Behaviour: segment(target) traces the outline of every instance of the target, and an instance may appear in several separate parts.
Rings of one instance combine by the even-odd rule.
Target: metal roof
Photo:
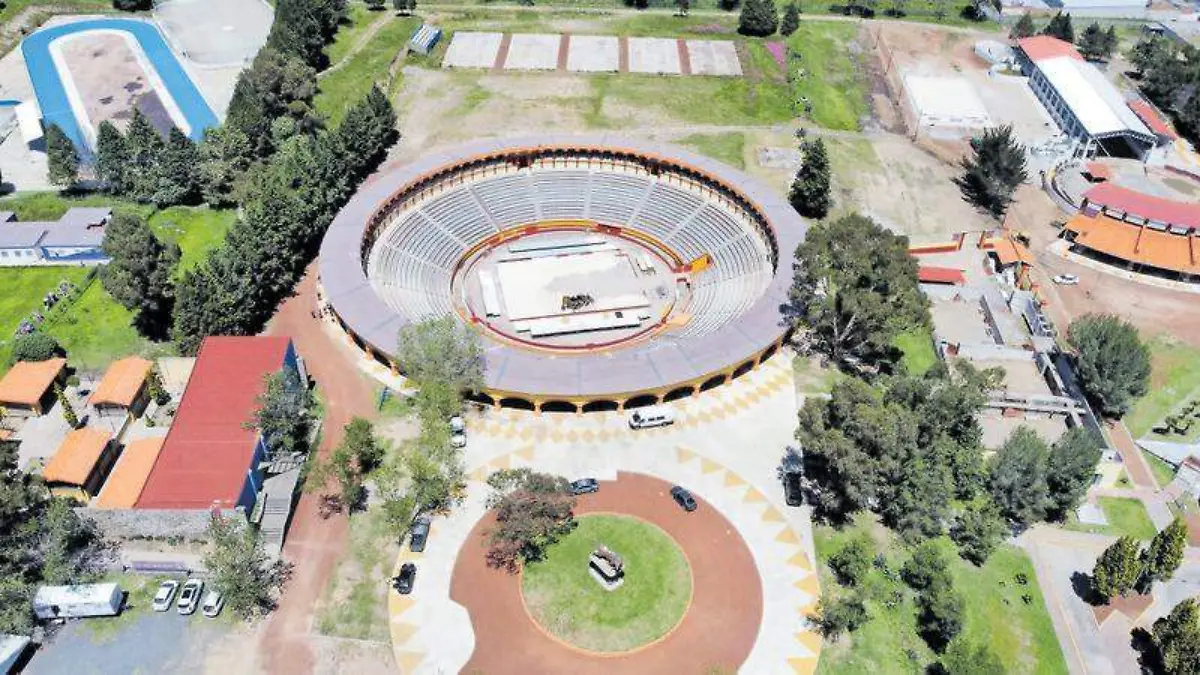
[[[525,349],[489,340],[485,341],[486,387],[493,391],[536,394],[543,397],[605,397],[661,389],[726,369],[771,346],[788,328],[779,308],[788,301],[792,253],[803,240],[808,226],[779,192],[739,170],[675,146],[608,134],[568,135],[550,134],[536,137],[479,140],[426,155],[406,165],[387,165],[366,181],[329,227],[320,251],[319,273],[327,297],[338,315],[360,338],[385,355],[394,352],[399,330],[410,322],[378,298],[364,271],[361,246],[369,219],[420,179],[469,162],[537,151],[624,152],[698,173],[740,195],[762,215],[772,231],[778,253],[774,278],[755,303],[741,315],[703,338],[676,338],[667,332],[643,342],[609,351],[572,355]]]
[[[1065,56],[1037,61],[1037,66],[1081,123],[1089,135],[1098,136],[1125,133],[1142,134],[1152,143],[1155,137],[1142,121],[1127,105],[1124,98],[1116,88],[1094,65]]]

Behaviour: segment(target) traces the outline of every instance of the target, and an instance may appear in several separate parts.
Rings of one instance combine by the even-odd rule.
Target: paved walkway
[[[266,670],[273,673],[307,673],[313,671],[315,661],[308,638],[316,604],[344,550],[347,533],[347,518],[339,514],[326,519],[320,516],[317,496],[307,492],[300,498],[283,551],[284,558],[295,564],[294,573],[264,631],[260,649]],[[316,266],[311,266],[293,295],[282,305],[268,327],[267,334],[291,336],[311,376],[322,393],[325,404],[324,431],[319,451],[324,456],[341,440],[344,426],[353,415],[373,416],[372,385],[345,356],[345,351],[324,331],[322,323],[311,316],[315,304]]]
[[[1122,458],[1131,481],[1139,487],[1157,490],[1161,488],[1155,479],[1152,472],[1141,451],[1123,423],[1119,421],[1109,421],[1105,423],[1109,438]]]
[[[451,571],[467,537],[486,511],[486,475],[499,468],[528,466],[573,478],[584,476],[613,481],[619,471],[637,472],[686,486],[731,522],[751,550],[762,581],[763,618],[756,640],[740,671],[751,673],[814,673],[821,641],[806,623],[819,595],[808,510],[785,507],[776,471],[786,445],[792,442],[797,404],[789,356],[781,355],[731,384],[674,404],[679,421],[671,427],[631,432],[621,414],[607,413],[576,416],[492,410],[468,420],[469,443],[465,459],[470,478],[466,502],[446,518],[435,521],[425,554],[402,553],[395,566],[414,559],[421,570],[413,596],[389,595],[392,638],[398,664],[404,673],[436,673],[458,671],[467,663],[475,647],[475,637],[467,611],[450,599]]]

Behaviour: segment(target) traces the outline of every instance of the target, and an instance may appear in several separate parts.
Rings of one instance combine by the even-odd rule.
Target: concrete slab
[[[574,72],[618,72],[620,57],[618,37],[610,36],[598,36],[572,35],[568,51],[567,70]]]
[[[508,54],[503,67],[508,70],[555,70],[557,66],[558,51],[562,36],[555,34],[513,34],[511,38]]]
[[[742,76],[742,71],[734,42],[730,41],[702,40],[686,40],[686,47],[691,66],[691,72],[695,75],[720,76]]]
[[[504,34],[487,32],[456,32],[453,37],[443,60],[443,66],[449,68],[493,68]]]
[[[630,38],[628,42],[629,56],[629,71],[634,73],[657,74],[681,74],[681,70],[677,40],[660,38]]]

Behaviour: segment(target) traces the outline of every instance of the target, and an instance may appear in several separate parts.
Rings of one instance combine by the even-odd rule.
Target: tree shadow
[[[1143,673],[1159,673],[1163,672],[1161,657],[1151,633],[1142,627],[1136,627],[1131,631],[1130,646],[1138,655],[1138,661]]]
[[[1094,588],[1091,576],[1085,573],[1076,571],[1071,577],[1071,583],[1072,589],[1077,596],[1089,605],[1096,606],[1106,604],[1105,599],[1097,594]]]

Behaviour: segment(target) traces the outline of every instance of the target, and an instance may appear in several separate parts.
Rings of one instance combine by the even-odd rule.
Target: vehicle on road
[[[697,508],[697,503],[691,493],[686,489],[677,485],[671,488],[670,493],[675,502],[679,504],[686,512],[694,512]]]
[[[452,433],[465,433],[465,420],[460,416],[457,415],[450,418],[449,425]]]
[[[410,534],[409,547],[411,552],[424,552],[430,530],[431,518],[425,514],[421,514],[415,518],[410,528]]]
[[[199,605],[204,588],[204,583],[202,580],[193,578],[186,581],[182,587],[177,605],[178,612],[183,615],[188,615],[193,614]]]
[[[401,567],[400,574],[393,579],[393,586],[398,593],[405,595],[411,593],[415,581],[416,567],[414,563],[406,562]]]
[[[583,478],[574,481],[569,484],[569,490],[571,494],[577,496],[597,492],[600,488],[597,480],[593,478]]]
[[[641,429],[669,425],[674,423],[675,419],[674,411],[670,406],[656,405],[636,409],[629,415],[628,422],[631,429]]]
[[[801,483],[802,474],[798,472],[788,471],[783,474],[783,483],[786,505],[795,507],[803,505],[803,501]]]
[[[222,594],[218,591],[214,589],[205,594],[201,609],[202,613],[205,617],[214,618],[218,616],[223,608],[225,602]]]
[[[179,582],[174,580],[166,580],[161,583],[152,601],[152,610],[158,612],[164,612],[170,609],[179,586]]]
[[[466,435],[462,433],[453,433],[450,441],[453,448],[463,448],[467,445]]]
[[[1061,285],[1075,285],[1079,283],[1079,276],[1072,274],[1062,274],[1053,277],[1054,283]]]

